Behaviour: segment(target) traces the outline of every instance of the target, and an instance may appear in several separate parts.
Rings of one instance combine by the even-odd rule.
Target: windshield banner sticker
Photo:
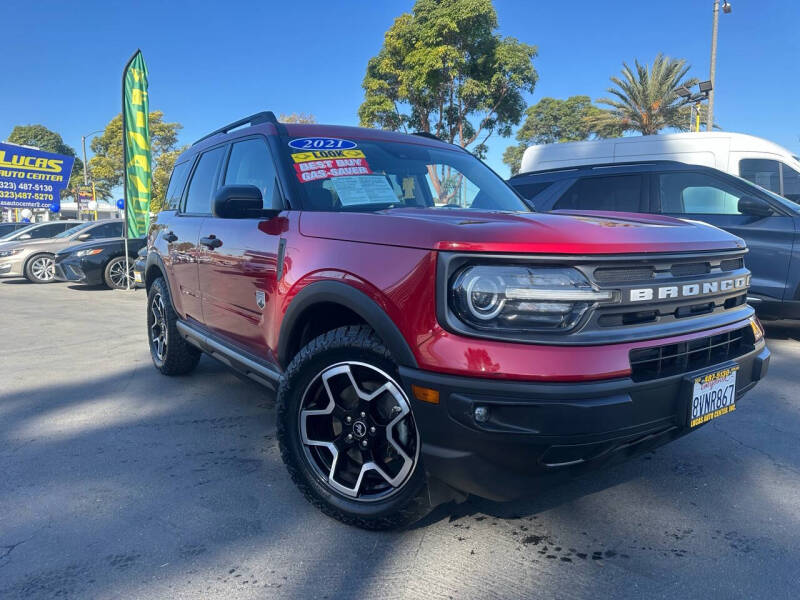
[[[299,181],[303,183],[335,177],[361,175],[367,175],[372,173],[365,158],[341,158],[337,159],[318,160],[293,164]]]
[[[340,149],[350,149],[357,148],[357,144],[353,141],[336,138],[320,137],[295,138],[287,143],[292,148],[302,150],[317,150]]]
[[[363,151],[351,149],[352,150],[324,150],[294,153],[290,155],[295,163],[307,162],[322,159],[345,158],[365,158]]]

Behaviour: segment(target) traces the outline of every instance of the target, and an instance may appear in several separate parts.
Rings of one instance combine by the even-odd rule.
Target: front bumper
[[[10,257],[0,258],[0,277],[22,277],[24,268],[24,259],[15,255],[14,257]]]
[[[55,269],[55,279],[60,281],[77,282],[89,285],[98,285],[103,283],[102,274],[102,270],[92,264],[92,268],[87,268],[84,257],[69,257],[61,259],[57,255],[54,267]]]
[[[441,374],[401,367],[400,372],[408,397],[412,398],[414,414],[423,442],[422,453],[425,467],[430,475],[459,490],[495,500],[509,500],[535,491],[546,474],[561,472],[575,473],[653,448],[688,433],[687,415],[690,390],[686,388],[688,377],[734,364],[741,366],[737,375],[737,400],[766,374],[771,354],[761,339],[753,350],[733,360],[697,371],[641,382],[626,378],[576,383],[555,383],[504,381]],[[439,404],[429,404],[415,399],[411,385],[439,390]],[[473,416],[476,406],[488,407],[489,420],[479,424]]]

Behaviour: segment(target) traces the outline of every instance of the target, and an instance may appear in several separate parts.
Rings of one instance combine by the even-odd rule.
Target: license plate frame
[[[688,389],[686,426],[690,429],[694,429],[714,419],[736,410],[736,384],[737,376],[740,366],[734,364],[723,367],[718,367],[696,376],[687,378]]]

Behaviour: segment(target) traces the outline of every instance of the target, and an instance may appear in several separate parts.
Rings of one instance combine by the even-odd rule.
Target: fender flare
[[[417,368],[417,362],[408,344],[397,326],[380,306],[366,294],[350,285],[334,281],[317,281],[306,286],[294,297],[286,311],[281,322],[277,353],[279,364],[288,365],[289,343],[298,320],[305,310],[316,304],[327,303],[338,304],[356,313],[372,328],[383,341],[392,355],[399,365],[413,368]]]
[[[149,292],[150,285],[147,281],[146,273],[154,266],[158,268],[165,279],[167,278],[167,271],[161,257],[158,253],[149,250],[145,265],[145,278],[146,288]]]

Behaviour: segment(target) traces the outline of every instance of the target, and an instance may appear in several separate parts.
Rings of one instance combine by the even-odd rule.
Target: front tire
[[[148,341],[151,355],[155,367],[164,375],[179,375],[189,373],[196,367],[201,355],[201,351],[188,343],[179,333],[177,329],[178,316],[173,309],[166,281],[160,276],[152,284],[148,293],[147,326]]]
[[[400,384],[396,365],[381,341],[369,327],[349,326],[330,331],[314,339],[296,355],[287,369],[278,393],[278,434],[282,458],[294,482],[307,499],[326,514],[345,523],[367,529],[390,529],[406,525],[420,518],[428,510],[426,479],[420,456],[420,440],[408,399]]]
[[[27,261],[24,272],[27,279],[34,283],[49,283],[53,281],[55,277],[54,260],[54,256],[50,254],[36,254]]]
[[[120,256],[110,260],[104,271],[104,280],[107,286],[112,289],[126,289],[134,287],[133,270],[134,259],[128,258],[127,262],[128,268],[126,273],[126,256]]]

